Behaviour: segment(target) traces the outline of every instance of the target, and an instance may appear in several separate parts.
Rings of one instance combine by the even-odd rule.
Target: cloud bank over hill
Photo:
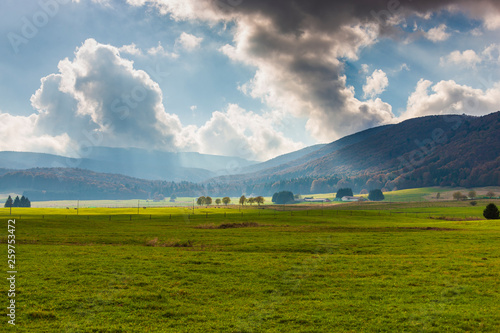
[[[268,121],[261,116],[243,109],[235,105],[229,105],[226,111],[215,111],[210,119],[203,127],[183,126],[177,115],[166,111],[163,104],[163,94],[157,83],[144,71],[134,69],[133,62],[121,57],[119,48],[109,45],[101,44],[90,38],[76,50],[74,59],[65,59],[59,62],[59,72],[42,78],[40,87],[31,98],[31,103],[37,113],[27,117],[0,114],[5,124],[12,131],[20,127],[24,137],[29,139],[20,146],[15,146],[20,150],[41,150],[64,155],[79,156],[91,146],[133,147],[171,151],[198,151],[212,154],[241,156],[249,159],[262,158],[270,158],[283,151],[301,148],[302,146],[284,137],[282,133],[276,131]],[[10,142],[4,142],[4,151],[11,147]]]

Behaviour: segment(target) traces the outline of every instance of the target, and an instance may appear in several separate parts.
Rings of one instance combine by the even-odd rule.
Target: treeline
[[[333,177],[311,178],[313,177],[297,178],[285,180],[278,177],[269,177],[265,183],[255,183],[251,181],[230,183],[218,183],[214,182],[200,183],[144,180],[120,175],[98,173],[82,169],[56,168],[35,168],[35,169],[12,171],[0,176],[0,187],[5,190],[17,191],[22,190],[24,196],[36,201],[65,200],[104,200],[151,199],[159,196],[170,197],[174,195],[181,197],[189,196],[194,197],[205,196],[238,197],[244,194],[248,196],[270,196],[274,193],[285,190],[289,190],[295,193],[307,194],[333,190],[335,185],[339,182],[339,178]],[[313,184],[313,192],[310,191]]]
[[[17,195],[14,201],[10,195],[6,201],[4,206],[5,208],[14,207],[20,207],[29,208],[31,207],[31,203],[29,199],[23,195],[20,199]]]
[[[0,176],[0,187],[5,191],[23,191],[23,195],[37,201],[62,200],[107,200],[152,199],[159,196],[168,197],[175,195],[179,197],[198,197],[203,196],[226,197],[238,197],[243,194],[251,197],[262,196],[271,196],[276,192],[287,191],[303,195],[323,193],[334,193],[343,188],[351,188],[354,193],[367,193],[374,189],[381,189],[385,192],[400,189],[435,186],[466,187],[488,186],[500,183],[500,156],[495,161],[479,166],[467,166],[467,161],[451,162],[443,167],[441,161],[432,161],[428,164],[412,170],[399,170],[388,172],[370,172],[358,173],[351,176],[342,176],[338,175],[311,177],[296,177],[284,180],[282,176],[270,176],[263,180],[247,179],[242,181],[198,183],[144,180],[120,175],[97,173],[81,169],[62,169],[56,168],[36,169],[8,172]],[[459,164],[459,168],[452,167],[451,163]]]

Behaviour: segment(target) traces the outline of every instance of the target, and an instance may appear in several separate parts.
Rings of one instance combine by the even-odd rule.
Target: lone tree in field
[[[441,193],[438,192],[436,196],[436,199],[440,199],[441,197]]]
[[[254,202],[255,204],[255,198],[252,197],[248,199],[248,202],[251,206]]]
[[[342,188],[338,190],[336,194],[336,198],[340,199],[345,196],[353,196],[353,192],[351,188]]]
[[[259,206],[265,202],[265,199],[261,196],[259,196],[255,198],[255,203],[256,201]]]
[[[496,205],[492,203],[490,203],[483,212],[483,216],[487,219],[499,219],[500,217],[500,213]]]
[[[4,207],[6,208],[13,207],[13,201],[11,196],[9,195],[8,199],[7,199],[5,204]]]
[[[453,194],[453,198],[458,201],[461,200],[465,200],[467,197],[463,194],[460,192],[458,191]]]
[[[205,204],[206,200],[207,199],[203,196],[199,197],[197,200],[197,204],[200,205],[200,206]]]
[[[491,199],[491,198],[495,197],[495,193],[492,191],[488,191],[486,194],[487,197]]]
[[[273,203],[278,204],[287,204],[295,202],[293,193],[289,191],[280,191],[282,192],[278,192],[273,195]]]
[[[242,205],[244,205],[247,201],[247,199],[245,195],[242,195],[239,200],[239,204]]]
[[[477,195],[476,191],[472,191],[474,190],[470,191],[469,191],[468,196],[470,199],[474,199],[478,196]]]
[[[221,203],[221,199],[219,198],[218,197],[215,201],[216,205],[220,205]]]
[[[206,206],[208,206],[212,204],[212,198],[210,196],[206,196],[208,197],[205,197],[205,202]]]
[[[232,200],[228,197],[224,197],[222,200],[223,203],[227,206],[231,201]]]
[[[369,193],[368,199],[372,201],[382,201],[386,198],[380,189],[374,189],[376,190],[371,190]]]

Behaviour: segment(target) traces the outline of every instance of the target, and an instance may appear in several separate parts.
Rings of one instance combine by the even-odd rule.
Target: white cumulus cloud
[[[92,39],[87,39],[75,53],[75,58],[62,60],[58,65],[59,73],[50,75],[42,79],[42,85],[31,98],[32,105],[38,111],[37,130],[55,135],[67,133],[76,144],[93,137],[96,145],[124,147],[155,148],[165,150],[176,150],[176,135],[182,127],[177,116],[165,112],[162,101],[162,93],[157,83],[152,80],[147,73],[133,68],[133,62],[120,57],[119,49],[110,45],[101,44]]]
[[[29,116],[15,116],[8,113],[4,113],[0,112],[0,151],[19,151],[36,152],[58,154],[66,154],[68,150],[70,143],[69,137],[66,133],[54,136],[47,134],[39,134],[36,129],[37,115],[33,114]]]
[[[124,45],[118,49],[121,53],[125,53],[130,54],[135,56],[139,56],[143,55],[142,50],[137,47],[135,43],[130,43],[132,44]]]
[[[461,85],[452,80],[448,81],[441,81],[436,84],[427,80],[421,79],[418,83],[415,91],[410,95],[407,105],[407,110],[401,115],[400,120],[429,115],[450,114],[460,114],[483,115],[500,110],[500,83],[496,83],[492,88],[487,90],[475,89],[465,85]]]
[[[367,81],[363,88],[364,96],[365,98],[369,97],[372,98],[379,95],[386,90],[389,84],[389,81],[385,72],[379,69],[378,69],[373,72],[371,76],[367,77]]]
[[[446,32],[447,28],[446,24],[442,24],[437,27],[430,29],[425,35],[426,38],[434,42],[439,42],[447,40],[451,35],[450,33]]]
[[[469,68],[473,68],[482,61],[481,57],[473,50],[468,50],[461,52],[457,50],[452,52],[447,56],[441,57],[440,62],[441,66],[449,66],[447,65],[456,66],[460,66]]]
[[[188,51],[192,51],[199,47],[203,40],[203,38],[192,35],[185,32],[184,31],[176,41],[176,45],[178,45],[182,48]]]
[[[194,129],[194,135],[200,152],[211,154],[238,156],[250,159],[266,160],[281,154],[297,150],[304,147],[302,143],[294,141],[288,138],[281,132],[277,131],[268,117],[247,111],[235,104],[230,104],[224,112],[217,111],[213,113],[211,118],[201,127]]]

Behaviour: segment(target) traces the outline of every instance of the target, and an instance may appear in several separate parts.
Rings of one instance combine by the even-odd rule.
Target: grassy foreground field
[[[426,203],[400,204],[340,205],[321,210],[276,211],[271,209],[197,209],[194,216],[188,208],[149,208],[137,214],[137,209],[80,209],[78,215],[65,209],[16,209],[10,218],[8,209],[0,209],[2,228],[0,235],[4,256],[3,272],[7,272],[7,220],[16,217],[16,331],[23,332],[402,332],[500,332],[500,246],[500,222],[483,220],[453,221],[430,219],[428,215],[445,216],[456,211],[465,216],[480,218],[484,204],[481,200],[478,208],[449,202],[443,207]],[[8,306],[7,283],[2,283],[0,292],[3,309]],[[5,314],[1,331],[10,331]]]

